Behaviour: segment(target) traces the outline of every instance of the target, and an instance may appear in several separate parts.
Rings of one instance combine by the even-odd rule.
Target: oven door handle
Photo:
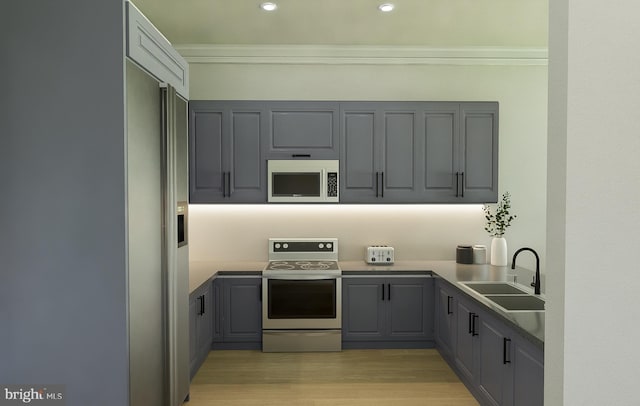
[[[266,330],[262,333],[275,336],[313,336],[320,337],[329,335],[333,335],[337,333],[339,334],[339,330],[331,329],[325,330],[288,330],[284,331]]]
[[[263,279],[272,280],[330,280],[339,279],[342,277],[338,275],[303,275],[297,274],[299,275],[277,275],[263,276]]]

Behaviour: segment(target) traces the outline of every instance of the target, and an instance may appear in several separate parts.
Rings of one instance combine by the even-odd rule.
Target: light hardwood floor
[[[347,350],[336,353],[264,353],[257,351],[212,351],[192,382],[190,391],[191,399],[185,406],[235,406],[239,405],[264,406],[286,405],[305,406],[406,406],[441,406],[479,405],[435,349],[421,350]]]

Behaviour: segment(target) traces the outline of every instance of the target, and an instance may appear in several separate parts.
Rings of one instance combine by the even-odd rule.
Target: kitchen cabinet
[[[343,348],[427,348],[433,346],[433,316],[434,312],[433,279],[429,277],[399,277],[343,277],[342,283],[343,327]]]
[[[460,103],[456,102],[341,102],[340,114],[341,126],[341,202],[346,203],[484,203],[497,201],[498,137],[498,104],[493,102]]]
[[[189,67],[187,62],[173,47],[156,27],[131,3],[127,2],[126,11],[127,15],[126,26],[126,55],[137,63],[141,67],[161,82],[165,82],[174,87],[179,94],[188,100],[189,96]]]
[[[266,163],[268,159],[340,159],[340,199],[342,203],[485,203],[498,201],[498,102],[372,102],[360,101],[346,102],[324,101],[190,101],[190,199],[192,203],[266,203]]]
[[[340,112],[341,120],[341,187],[340,194],[342,203],[418,202],[420,198],[417,189],[420,168],[419,119],[417,103],[365,102],[342,103]]]
[[[262,145],[266,130],[266,111],[259,105],[240,102],[202,101],[190,101],[189,108],[190,203],[245,203],[266,202],[266,162],[262,157]]]
[[[478,203],[497,202],[498,196],[498,103],[490,102],[468,102],[460,104],[460,137],[459,160],[460,164],[455,170],[459,180],[459,188],[460,192],[456,195],[455,199],[465,203]]]
[[[202,101],[191,101],[189,105],[190,115],[189,141],[190,153],[190,203],[267,203],[266,185],[267,159],[338,159],[339,141],[338,104],[334,102],[234,101]]]
[[[212,334],[213,308],[214,309],[212,298],[211,283],[209,279],[189,295],[189,333],[190,344],[189,348],[190,358],[190,376],[192,378],[205,360],[211,348]]]
[[[499,322],[486,314],[476,315],[477,322],[474,327],[477,340],[476,347],[479,357],[478,368],[476,372],[477,384],[481,392],[491,405],[513,405],[513,369],[510,364],[513,358],[511,333],[504,324]]]
[[[454,353],[454,346],[456,338],[456,317],[457,313],[456,308],[457,304],[453,292],[437,280],[435,284],[435,293],[436,297],[435,312],[435,340],[438,347],[445,357],[452,358]]]
[[[475,375],[477,368],[479,351],[477,348],[477,326],[479,315],[475,308],[469,303],[458,298],[456,308],[456,339],[454,347],[454,351],[455,363],[464,376],[471,382],[476,382]]]
[[[519,336],[515,336],[512,340],[513,349],[511,354],[512,358],[513,378],[513,405],[522,406],[538,406],[544,404],[544,356],[543,351],[535,347]]]
[[[477,399],[484,405],[543,405],[544,356],[543,350],[537,348],[525,339],[507,323],[498,319],[491,311],[439,279],[436,283],[436,291],[438,296],[436,315],[436,343],[445,360],[455,369]]]
[[[260,349],[262,338],[262,277],[255,277],[219,277],[214,280],[214,291],[222,293],[216,303],[220,304],[215,313],[213,333],[212,348],[217,349]]]
[[[481,203],[498,202],[498,104],[494,102],[431,103],[422,110],[424,115],[424,131],[423,135],[424,145],[424,172],[422,193],[426,201],[437,203]]]
[[[263,102],[267,115],[267,140],[263,154],[266,159],[339,159],[339,122],[338,118],[339,106],[338,102],[326,101],[270,101]]]

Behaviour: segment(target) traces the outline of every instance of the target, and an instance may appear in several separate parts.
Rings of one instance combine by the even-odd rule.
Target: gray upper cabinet
[[[461,178],[459,199],[466,203],[474,203],[497,202],[498,198],[498,103],[484,102],[460,103],[461,132],[460,141],[461,165],[457,168]]]
[[[340,194],[342,202],[371,202],[378,198],[380,193],[379,145],[375,132],[376,122],[376,113],[374,109],[369,110],[363,109],[347,109],[341,111],[342,137],[340,183]]]
[[[261,103],[267,112],[268,131],[266,147],[264,153],[265,159],[339,159],[339,131],[338,116],[339,106],[338,102],[312,101],[267,101]]]
[[[429,103],[422,111],[423,131],[421,135],[423,146],[421,158],[424,163],[423,168],[421,193],[426,200],[433,202],[451,202],[458,201],[461,195],[459,170],[461,163],[460,120],[460,109],[458,103]]]
[[[265,111],[256,106],[249,106],[241,102],[191,101],[189,105],[190,115],[189,142],[190,154],[190,202],[195,203],[245,203],[266,201],[266,165],[262,157],[261,148],[266,124]]]
[[[481,203],[497,201],[498,149],[498,104],[493,102],[459,103],[455,102],[341,102],[341,202],[346,203]]]
[[[247,202],[266,202],[266,163],[268,159],[340,159],[340,203],[483,203],[498,202],[498,102],[368,102],[362,101],[342,102],[320,101],[191,101],[190,106],[190,197],[192,203]]]
[[[419,114],[416,103],[384,102],[349,102],[341,104],[341,127],[342,131],[341,168],[341,201],[348,203],[417,202],[421,201],[417,188],[420,173]]]
[[[459,103],[441,102],[443,103],[425,103],[422,111],[424,122],[422,137],[424,148],[421,159],[424,164],[422,195],[425,201],[437,203],[484,203],[497,202],[498,196],[498,102],[481,102]]]

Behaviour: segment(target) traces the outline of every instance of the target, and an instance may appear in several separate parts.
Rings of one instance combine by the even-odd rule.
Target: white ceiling
[[[447,47],[474,47],[547,48],[548,0],[393,0],[397,7],[391,13],[383,14],[376,9],[379,4],[389,0],[275,0],[279,7],[276,12],[266,13],[259,8],[260,0],[131,0],[173,44],[278,45],[365,45]]]

